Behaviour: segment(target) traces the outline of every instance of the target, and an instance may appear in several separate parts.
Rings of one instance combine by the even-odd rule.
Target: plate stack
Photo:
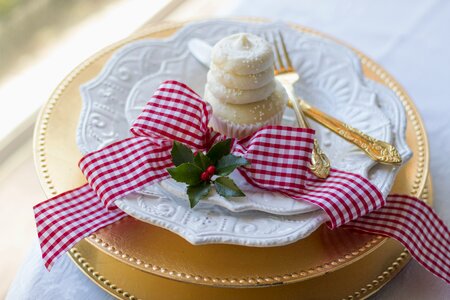
[[[238,183],[248,196],[238,201],[228,201],[215,194],[191,210],[182,186],[169,179],[118,200],[115,204],[131,216],[102,229],[79,243],[69,252],[75,263],[97,284],[116,297],[128,299],[162,298],[167,299],[209,297],[224,298],[300,298],[317,299],[364,298],[372,294],[392,278],[410,258],[397,242],[385,238],[338,229],[332,231],[321,225],[327,221],[325,213],[308,203],[298,202],[279,194],[253,189],[242,181]],[[425,132],[417,112],[408,96],[389,74],[364,55],[320,34],[295,25],[249,21],[210,20],[196,23],[150,26],[143,32],[99,52],[77,68],[62,82],[41,112],[36,132],[36,161],[38,173],[45,190],[49,196],[82,184],[83,178],[76,166],[81,156],[129,135],[128,129],[156,88],[163,80],[172,79],[186,83],[202,95],[208,70],[194,58],[188,47],[191,38],[202,39],[212,45],[224,36],[239,32],[249,32],[261,35],[268,32],[282,32],[293,62],[302,78],[296,88],[298,94],[322,110],[381,140],[393,143],[406,163],[401,168],[376,164],[353,146],[321,127],[313,125],[323,149],[330,158],[333,167],[359,174],[369,179],[385,196],[391,192],[414,195],[431,202],[431,188],[428,179],[428,148]],[[294,124],[294,114],[287,109],[284,120],[285,124]]]

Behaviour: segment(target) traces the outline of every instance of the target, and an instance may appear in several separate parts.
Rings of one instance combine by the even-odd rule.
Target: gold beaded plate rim
[[[342,299],[342,300],[365,299],[375,294],[400,272],[403,267],[408,263],[411,257],[407,250],[405,248],[394,261],[383,271],[373,279],[360,288],[356,287],[355,291]],[[95,269],[91,265],[76,248],[72,248],[68,254],[72,260],[83,273],[95,283],[111,295],[119,299],[127,299],[134,300],[139,298],[129,291],[109,280]],[[428,177],[428,181],[421,195],[421,198],[428,202],[432,202],[432,186],[431,177]]]
[[[400,272],[403,267],[407,264],[411,257],[405,248],[399,255],[388,267],[367,283],[360,288],[356,287],[356,291],[341,299],[345,300],[358,299],[365,299],[371,296],[377,292]],[[141,299],[130,292],[114,283],[109,280],[95,269],[91,265],[76,248],[72,248],[68,254],[69,256],[81,271],[95,283],[111,295],[119,299],[128,299],[132,300],[137,299]],[[428,181],[421,195],[421,199],[431,203],[432,200],[432,188],[431,177],[428,177]]]
[[[151,33],[167,30],[180,29],[185,23],[171,23],[154,26],[151,29],[114,44],[106,48],[87,60],[74,70],[57,88],[48,102],[43,108],[39,117],[36,128],[35,137],[35,160],[38,173],[45,192],[49,195],[55,195],[58,193],[53,183],[46,164],[46,137],[45,135],[48,123],[54,107],[65,88],[77,75],[81,71],[98,58],[118,48],[127,43],[144,38]],[[417,178],[413,187],[410,193],[417,196],[424,188],[427,168],[425,166],[428,162],[428,145],[420,119],[416,110],[410,103],[410,99],[405,92],[392,77],[379,66],[360,52],[352,48],[359,56],[362,64],[373,71],[383,80],[385,85],[392,89],[400,98],[407,112],[408,117],[412,123],[415,131],[421,143],[417,153],[421,159],[417,169]],[[379,237],[373,240],[376,241],[358,252],[348,254],[338,265],[342,267],[354,261],[356,256],[360,255],[362,252],[369,253],[368,249],[372,251],[382,244],[385,239]],[[172,270],[168,270],[169,272],[160,272],[165,268],[156,266],[157,271],[151,272],[157,275],[168,277],[173,279],[180,280],[180,274]],[[291,26],[300,31],[332,39],[334,39],[310,29],[297,25],[292,24]],[[301,274],[291,274],[291,280],[287,280],[283,279],[283,283],[303,280]],[[142,268],[142,261],[126,259],[125,262],[139,268]],[[318,266],[314,271],[317,277],[328,270],[322,266]],[[90,238],[89,241],[98,247],[103,248],[100,241]],[[246,278],[241,285],[252,284],[253,278]],[[267,20],[255,19],[246,19],[243,21],[262,22]]]
[[[263,287],[273,285],[292,283],[310,279],[341,269],[376,250],[383,245],[387,238],[380,236],[376,236],[370,241],[360,248],[346,254],[342,257],[337,259],[314,267],[309,269],[296,272],[273,275],[263,277],[259,276],[243,277],[238,278],[218,277],[211,277],[198,274],[186,273],[164,267],[164,266],[152,264],[115,249],[94,234],[85,239],[95,247],[124,263],[131,266],[152,274],[182,282],[186,282],[219,287]]]
[[[126,290],[107,279],[107,278],[95,270],[76,248],[72,248],[68,254],[71,259],[78,268],[91,280],[111,295],[118,299],[130,299],[128,300],[140,299],[131,292]],[[361,299],[365,299],[373,295],[388,283],[392,278],[396,276],[401,269],[408,263],[411,258],[409,253],[406,249],[400,253],[400,254],[391,265],[374,279],[361,288],[357,288],[353,293],[342,299],[342,300]]]
[[[92,267],[90,265],[82,255],[76,248],[72,248],[68,254],[76,266],[91,280],[109,294],[118,299],[127,299],[131,300],[140,299],[131,292],[128,291],[110,281]],[[390,281],[406,264],[411,258],[408,251],[404,250],[400,254],[390,266],[369,283],[353,292],[353,293],[342,299],[342,300],[361,299],[366,299],[376,293]]]

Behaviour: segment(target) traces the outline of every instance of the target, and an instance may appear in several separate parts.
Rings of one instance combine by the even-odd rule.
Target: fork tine
[[[277,73],[281,73],[286,70],[285,69],[282,58],[280,53],[278,44],[277,40],[273,35],[273,42],[275,53],[276,58],[278,62],[279,67],[280,68],[276,69]]]
[[[287,50],[286,47],[283,36],[279,30],[278,33],[282,47],[286,61],[288,69],[291,71],[294,69],[291,61]]]

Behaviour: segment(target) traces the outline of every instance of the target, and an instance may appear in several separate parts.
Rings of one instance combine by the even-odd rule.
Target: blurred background
[[[214,12],[215,8],[206,1],[158,0],[16,0],[0,0],[0,198],[0,268],[2,275],[0,282],[0,298],[3,298],[14,275],[30,247],[32,241],[36,234],[32,211],[32,206],[45,198],[35,174],[33,161],[32,138],[35,121],[40,108],[60,81],[81,62],[100,49],[133,33],[146,23],[157,22],[171,18],[172,20],[193,18],[203,11],[205,16],[210,12]],[[185,8],[186,2],[192,2],[189,8]]]
[[[450,30],[450,3],[442,0],[418,1],[399,0],[395,1],[343,0],[311,1],[268,0],[254,1],[232,0],[223,1],[187,0],[0,0],[0,268],[2,276],[0,283],[0,299],[4,296],[15,273],[25,257],[36,234],[32,210],[33,204],[45,199],[34,171],[32,143],[33,128],[38,111],[60,81],[78,64],[100,49],[138,30],[147,24],[171,21],[182,21],[195,18],[239,16],[254,16],[289,21],[308,26],[335,36],[369,55],[390,71],[405,87],[415,101],[424,119],[430,136],[437,136],[450,126],[449,110],[440,110],[447,101],[450,93],[447,74],[450,69],[450,48],[448,42]],[[450,140],[435,138],[431,140],[431,167],[434,178],[450,178],[450,167],[432,158],[440,156],[443,150],[450,151]],[[449,197],[450,187],[443,185],[435,185],[435,197]],[[435,205],[438,211],[449,211],[448,204],[438,200]],[[423,272],[418,265],[411,264],[402,272]],[[429,278],[426,272],[411,278]],[[448,212],[443,219],[450,224]]]

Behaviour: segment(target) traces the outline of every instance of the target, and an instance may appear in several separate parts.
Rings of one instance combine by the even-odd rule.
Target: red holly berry
[[[210,173],[210,176],[214,175],[214,174],[216,170],[215,166],[213,165],[211,165],[207,167],[206,171],[209,175]]]
[[[211,177],[211,175],[207,172],[206,171],[202,173],[200,177],[201,180],[204,181],[208,181]]]

